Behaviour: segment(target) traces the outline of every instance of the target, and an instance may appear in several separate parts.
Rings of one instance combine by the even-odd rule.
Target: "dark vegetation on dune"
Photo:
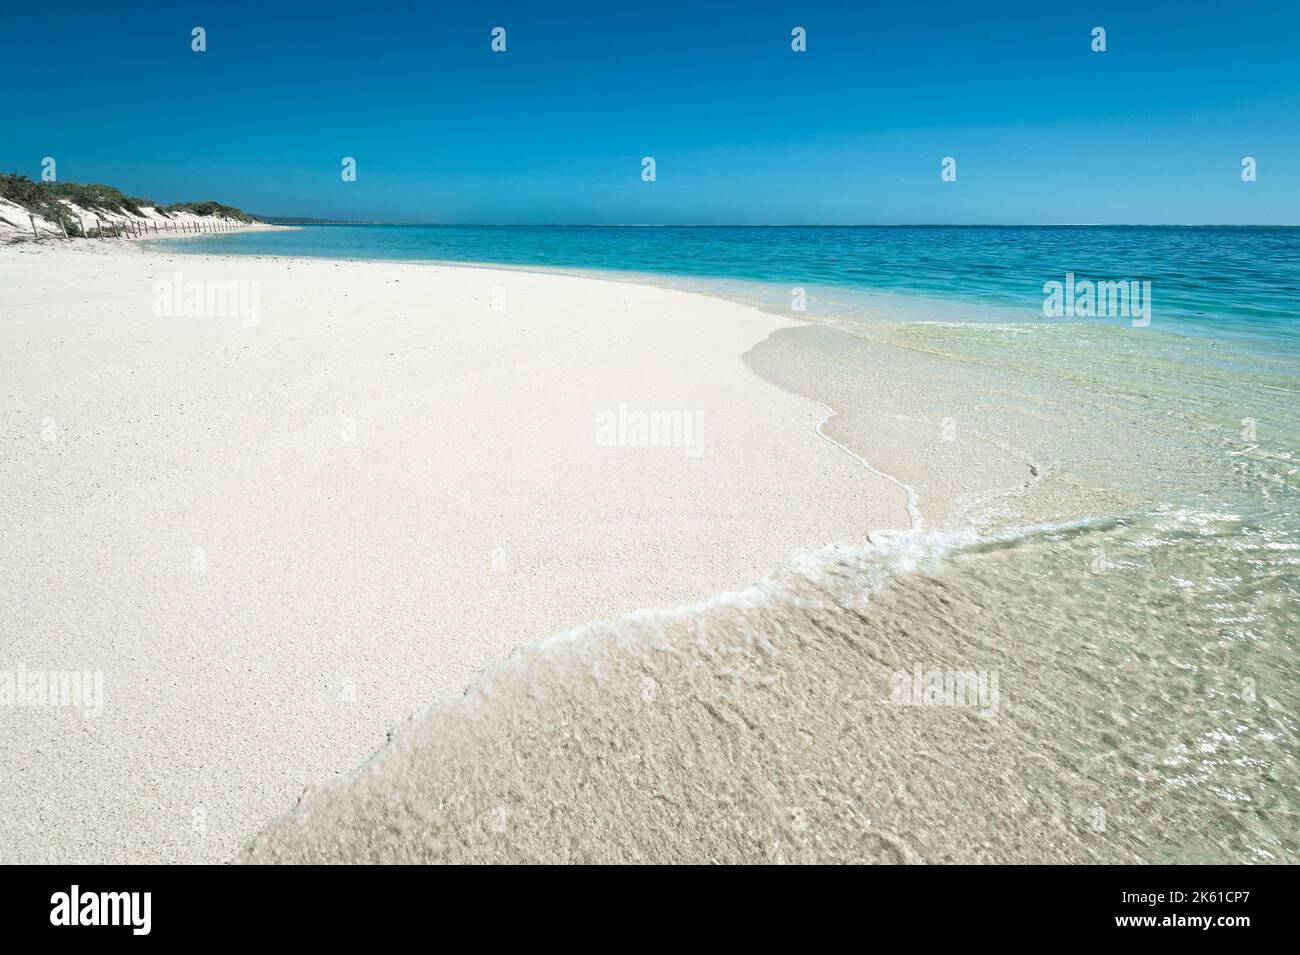
[[[64,182],[35,182],[21,174],[0,173],[0,196],[51,222],[63,221],[70,233],[79,231],[79,222],[60,200],[72,202],[86,209],[111,214],[143,215],[143,207],[151,206],[166,217],[182,211],[202,216],[221,216],[251,223],[253,218],[238,208],[213,201],[182,202],[164,206],[145,198],[128,196],[112,186],[100,184]]]

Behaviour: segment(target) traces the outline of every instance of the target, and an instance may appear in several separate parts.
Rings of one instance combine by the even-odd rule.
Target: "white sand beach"
[[[1290,763],[1275,759],[1276,693],[1294,670],[1273,593],[1287,574],[1286,527],[1264,526],[1244,583],[1221,588],[1215,568],[1241,543],[1232,515],[1156,507],[1170,480],[1224,493],[1236,472],[1177,430],[1141,376],[1119,398],[1046,372],[1064,333],[1049,326],[1009,348],[1004,327],[797,320],[700,294],[602,278],[488,268],[181,253],[164,244],[61,239],[0,247],[0,754],[11,775],[0,791],[0,862],[1178,862],[1292,858]],[[1232,680],[1184,686],[1171,635],[1205,633],[1202,606],[1225,607],[1266,636],[1248,664],[1262,703],[1248,705]],[[1240,759],[1216,763],[1201,786],[1185,786],[1182,767],[1231,719],[1257,722]],[[1135,574],[1153,538],[1190,541],[1187,578],[1204,583],[1174,599],[1162,574]],[[1238,812],[1218,794],[1251,792],[1261,809]]]
[[[87,241],[0,249],[0,487],[1,669],[102,671],[102,716],[54,705],[3,707],[0,755],[12,775],[0,792],[0,840],[11,862],[226,861],[306,789],[352,771],[383,744],[390,730],[428,706],[460,697],[479,671],[558,631],[641,608],[670,607],[747,585],[799,553],[831,542],[860,543],[870,529],[908,527],[905,493],[815,432],[827,410],[763,381],[740,360],[747,348],[793,322],[700,295],[564,275],[427,265],[179,255],[120,244]],[[255,283],[258,318],[156,315],[157,282]],[[676,413],[685,427],[666,447],[637,447],[637,413]]]

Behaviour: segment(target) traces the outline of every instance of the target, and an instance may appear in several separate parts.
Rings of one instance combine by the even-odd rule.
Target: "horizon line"
[[[1114,223],[1092,222],[1028,223],[788,223],[638,223],[470,222],[401,221],[389,220],[359,220],[313,216],[275,215],[246,213],[260,219],[299,220],[307,224],[463,228],[750,228],[757,229],[780,228],[1093,228],[1229,228],[1252,229],[1300,229],[1300,223],[1282,224],[1240,223]]]

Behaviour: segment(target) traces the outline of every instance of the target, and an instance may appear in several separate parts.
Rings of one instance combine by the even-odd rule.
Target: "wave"
[[[915,530],[875,533],[862,547],[834,546],[794,558],[788,566],[745,589],[677,608],[641,610],[557,634],[485,671],[460,700],[435,705],[395,733],[365,766],[339,782],[309,791],[293,811],[270,825],[240,856],[243,862],[457,862],[916,861],[935,859],[938,848],[915,841],[892,803],[911,759],[929,747],[942,754],[915,782],[941,788],[953,765],[1002,741],[1011,755],[1026,737],[1014,723],[989,721],[961,708],[919,710],[890,704],[891,683],[920,665],[946,672],[996,672],[996,647],[971,645],[969,621],[992,596],[980,587],[962,586],[954,558],[1011,553],[1036,540],[1058,549],[1062,542],[1114,526],[1108,519],[1089,519],[990,533]],[[927,799],[928,811],[1001,840],[1006,821],[970,792]],[[1058,832],[1052,842],[1061,859],[1090,859],[1094,853]],[[874,810],[846,808],[887,797],[892,807],[885,825]]]

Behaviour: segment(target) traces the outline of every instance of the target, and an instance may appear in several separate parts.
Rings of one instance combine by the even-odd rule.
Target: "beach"
[[[389,264],[189,257],[90,242],[74,249],[24,247],[1,252],[3,361],[5,653],[32,670],[103,670],[103,715],[47,706],[5,711],[4,758],[16,771],[0,796],[0,838],[26,862],[225,861],[307,787],[351,771],[383,744],[389,731],[431,703],[460,697],[479,671],[558,631],[633,610],[679,605],[749,584],[796,552],[833,542],[860,543],[869,529],[907,527],[905,495],[815,432],[827,410],[760,380],[739,356],[786,321],[704,297],[623,284],[513,271]],[[260,321],[252,328],[238,317],[158,317],[155,282],[260,282]],[[645,447],[616,422],[623,413],[680,412],[699,424],[675,446]],[[601,415],[614,414],[610,441],[597,442]]]
[[[94,705],[4,707],[0,751],[15,773],[0,795],[0,842],[23,862],[992,862],[1293,861],[1296,764],[1291,708],[1294,543],[1271,503],[1294,479],[1284,434],[1289,379],[1266,367],[1246,379],[1219,348],[1170,335],[1141,340],[1162,378],[1132,367],[1129,329],[1061,324],[856,321],[778,311],[640,281],[517,269],[216,253],[76,240],[0,250],[5,594],[0,625],[11,670],[98,674]],[[1229,415],[1248,399],[1266,434],[1244,457]]]

